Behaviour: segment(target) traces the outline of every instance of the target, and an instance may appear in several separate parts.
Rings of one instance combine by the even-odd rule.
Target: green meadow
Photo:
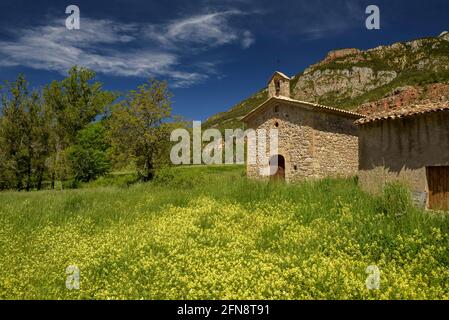
[[[0,299],[449,299],[449,216],[440,213],[424,212],[412,207],[405,191],[398,186],[388,187],[383,195],[373,197],[360,191],[355,180],[326,180],[289,185],[246,180],[242,166],[213,166],[209,167],[183,167],[160,170],[151,183],[134,183],[134,174],[126,172],[112,174],[73,190],[0,193]],[[68,265],[79,268],[80,289],[69,290],[66,285]],[[371,275],[366,269],[375,265],[380,273],[378,290],[366,288]]]

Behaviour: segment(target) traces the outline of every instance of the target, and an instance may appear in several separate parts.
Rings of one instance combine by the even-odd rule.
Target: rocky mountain
[[[444,32],[438,37],[426,38],[405,42],[400,42],[363,51],[358,49],[343,49],[329,52],[325,59],[309,67],[292,78],[291,87],[291,94],[294,99],[318,103],[344,109],[356,110],[368,114],[381,110],[404,106],[408,104],[435,101],[449,101],[449,32]],[[216,115],[207,120],[205,127],[229,128],[241,127],[240,118],[267,99],[267,90],[266,88],[224,112]]]

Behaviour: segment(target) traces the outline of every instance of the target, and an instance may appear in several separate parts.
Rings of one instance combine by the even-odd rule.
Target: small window
[[[279,127],[279,123],[277,122],[275,122],[275,127],[278,128]]]
[[[294,170],[297,171],[298,170],[298,166],[296,165],[294,165]]]
[[[279,106],[275,106],[274,108],[274,112],[277,113],[279,112]]]

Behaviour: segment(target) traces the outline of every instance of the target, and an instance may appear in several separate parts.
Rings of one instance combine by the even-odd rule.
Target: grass
[[[97,179],[88,183],[82,183],[77,187],[84,188],[89,188],[106,187],[110,186],[121,187],[128,187],[136,182],[137,178],[135,170],[125,170],[118,172],[113,172],[107,175],[100,177]]]
[[[424,213],[398,201],[399,206],[393,206],[387,201],[398,197],[391,188],[384,197],[376,198],[359,191],[355,180],[327,180],[290,185],[248,181],[244,176],[244,170],[241,166],[182,167],[160,171],[154,183],[128,185],[125,172],[115,176],[119,182],[107,187],[100,181],[76,190],[25,193],[7,192],[0,194],[0,299],[449,299],[449,220],[447,216]],[[365,284],[367,277],[366,268],[371,265],[379,266],[382,281],[379,290],[368,290]],[[80,268],[80,290],[68,290],[65,285],[66,269],[71,264]],[[394,214],[400,209],[401,215]]]

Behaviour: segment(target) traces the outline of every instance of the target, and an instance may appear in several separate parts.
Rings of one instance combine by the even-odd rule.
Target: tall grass
[[[151,184],[132,184],[132,173],[108,177],[75,190],[26,193],[5,192],[0,194],[0,284],[0,298],[85,298],[214,299],[218,298],[249,299],[354,299],[449,298],[449,218],[445,215],[433,215],[414,208],[398,186],[393,186],[377,198],[362,192],[354,179],[307,182],[291,185],[246,180],[243,166],[212,166],[208,167],[184,167],[161,170]],[[65,289],[65,268],[72,263],[81,268],[82,285],[78,292]],[[366,266],[375,264],[381,269],[381,290],[369,290],[365,288]]]

